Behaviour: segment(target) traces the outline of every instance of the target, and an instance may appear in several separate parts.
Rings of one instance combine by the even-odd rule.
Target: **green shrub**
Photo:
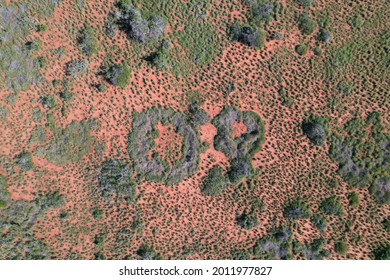
[[[4,209],[8,206],[7,205],[6,201],[0,199],[0,209]]]
[[[98,51],[98,42],[93,30],[92,27],[88,26],[80,32],[78,39],[79,46],[82,52],[87,55],[90,56],[97,53]]]
[[[45,68],[47,66],[47,62],[46,58],[45,58],[41,56],[41,57],[38,58],[39,67],[41,68]]]
[[[49,96],[42,96],[40,99],[41,102],[45,109],[54,109],[56,107],[57,103],[55,96],[51,95]]]
[[[251,7],[251,19],[256,25],[264,23],[268,23],[272,21],[276,16],[277,8],[278,8],[277,3],[270,1],[260,1]]]
[[[325,119],[319,118],[321,117],[312,116],[302,123],[302,130],[305,135],[310,139],[313,144],[319,146],[323,146],[327,137],[328,133],[328,130],[327,125]]]
[[[34,165],[32,155],[30,152],[24,152],[20,154],[16,157],[16,162],[23,170],[28,171],[34,168]]]
[[[106,73],[105,77],[110,83],[123,89],[126,89],[129,85],[131,81],[132,76],[132,72],[130,67],[125,63],[121,65],[114,65],[110,67]]]
[[[146,260],[160,260],[162,259],[160,255],[154,251],[151,247],[144,245],[139,249],[137,250],[137,254],[141,259]]]
[[[74,78],[77,78],[81,76],[87,72],[89,68],[89,62],[85,60],[80,60],[82,61],[71,61],[68,65],[66,74]]]
[[[300,44],[301,45],[297,45],[295,49],[298,54],[302,56],[306,55],[308,51],[308,46]]]
[[[330,42],[333,38],[333,37],[332,33],[324,29],[322,29],[318,35],[318,40],[322,42],[328,44],[326,43],[330,43]]]
[[[315,55],[320,56],[323,54],[323,50],[321,48],[317,47],[313,49]]]
[[[344,216],[345,212],[344,213],[344,208],[340,201],[341,200],[337,197],[336,196],[325,199],[322,203],[321,202],[320,208],[325,214],[329,215]]]
[[[380,247],[373,251],[374,255],[375,260],[390,260],[390,245],[385,245]]]
[[[43,24],[39,24],[38,26],[37,24],[37,32],[42,32],[47,31],[47,26]]]
[[[336,241],[334,248],[336,253],[340,254],[341,255],[345,255],[348,251],[349,250],[348,245],[345,241],[338,241],[337,243]]]
[[[259,224],[259,222],[257,218],[256,213],[244,213],[240,215],[239,215],[236,219],[237,224],[241,227],[247,230],[250,230],[258,226]]]
[[[237,23],[231,27],[230,32],[231,38],[236,41],[240,42],[248,46],[255,48],[261,48],[265,46],[265,42],[266,36],[263,30],[259,29],[259,28],[247,25]]]
[[[354,192],[350,194],[349,199],[351,207],[355,208],[359,206],[360,202],[360,195],[359,197],[358,193]]]
[[[304,6],[306,8],[308,8],[312,6],[314,2],[314,0],[295,0],[298,4]]]
[[[313,216],[312,216],[311,220],[314,226],[320,230],[321,232],[325,232],[327,228],[327,219],[323,216],[319,215],[315,215]]]
[[[298,17],[298,26],[302,33],[308,35],[312,34],[315,30],[317,27],[317,23],[311,18],[309,14],[303,14]]]
[[[289,219],[297,220],[298,219],[306,219],[311,217],[312,213],[312,212],[310,208],[307,204],[300,200],[295,200],[287,205],[284,209],[284,215]]]
[[[214,166],[209,172],[209,173],[204,182],[204,186],[202,190],[206,195],[215,196],[219,195],[225,191],[230,184],[225,172],[220,166]]]
[[[94,209],[92,213],[93,217],[97,220],[102,220],[104,216],[104,211],[100,209],[96,208],[97,209]]]

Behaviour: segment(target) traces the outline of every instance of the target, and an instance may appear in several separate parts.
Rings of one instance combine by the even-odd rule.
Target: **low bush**
[[[327,44],[331,42],[333,38],[333,37],[332,33],[324,29],[322,29],[318,35],[318,40],[322,42]]]
[[[284,215],[289,219],[297,220],[298,219],[306,219],[311,217],[312,216],[312,212],[309,206],[301,200],[295,200],[287,205],[284,209]]]
[[[311,18],[309,14],[303,14],[298,17],[298,26],[302,33],[306,35],[309,35],[313,33],[317,27],[317,23]]]
[[[320,208],[325,214],[329,215],[344,216],[345,212],[344,213],[344,208],[340,201],[341,200],[337,197],[336,196],[325,199],[322,203],[321,202]]]
[[[237,23],[231,27],[230,32],[231,38],[236,41],[240,42],[248,46],[255,48],[261,48],[265,46],[265,42],[266,36],[263,30],[259,29],[259,28],[247,25]]]
[[[351,207],[355,208],[359,206],[360,202],[360,195],[359,197],[358,193],[354,192],[350,194],[349,199],[349,200]]]
[[[310,117],[309,119],[303,122],[302,126],[302,130],[305,135],[311,140],[314,145],[318,145],[320,146],[324,145],[326,139],[328,134],[328,130],[327,125],[324,119],[317,117]]]
[[[308,51],[308,47],[305,45],[299,44],[301,45],[297,45],[295,49],[298,54],[302,56],[306,55]]]
[[[215,196],[219,195],[225,191],[230,184],[230,183],[226,175],[226,172],[219,166],[215,166],[210,170],[208,175],[204,181],[204,186],[202,190],[204,194],[211,196]]]
[[[16,162],[23,170],[28,171],[34,168],[34,165],[32,155],[30,152],[24,152],[20,154],[16,157]]]
[[[66,74],[72,77],[73,78],[77,78],[81,76],[87,72],[89,68],[89,62],[85,60],[80,60],[82,61],[71,61],[68,65]]]
[[[150,43],[150,42],[159,40],[165,33],[167,25],[165,21],[161,16],[155,15],[147,15],[149,16],[142,15],[140,10],[131,5],[127,4],[120,4],[120,13],[116,13],[116,21],[120,28],[132,39],[141,43],[146,44]]]
[[[236,218],[236,220],[237,224],[241,227],[247,230],[250,230],[258,226],[259,224],[259,222],[257,218],[256,213],[244,213],[240,215]]]
[[[315,215],[311,217],[311,220],[314,226],[322,232],[325,232],[327,228],[327,219],[323,216],[319,215]]]
[[[81,31],[78,37],[78,43],[81,51],[85,54],[89,56],[93,56],[92,55],[97,53],[98,51],[98,42],[92,27],[88,26],[86,28]]]
[[[117,86],[123,89],[126,89],[130,84],[132,76],[132,72],[129,66],[125,63],[121,65],[114,65],[108,68],[108,69],[105,74],[106,79],[113,85]]]
[[[348,244],[344,241],[340,241],[336,242],[334,246],[335,252],[341,255],[345,255],[348,251],[349,249]]]

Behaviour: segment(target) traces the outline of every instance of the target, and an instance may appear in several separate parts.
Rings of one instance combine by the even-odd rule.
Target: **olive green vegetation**
[[[387,166],[388,148],[388,144],[390,140],[390,135],[385,133],[379,113],[374,112],[368,116],[366,120],[359,118],[352,119],[344,127],[344,137],[337,134],[332,135],[331,142],[330,157],[339,164],[339,172],[348,183],[353,187],[363,187],[370,186],[370,192],[379,204],[388,204],[390,201],[390,193],[386,187],[389,183],[389,172]]]
[[[0,73],[6,73],[6,75],[0,75],[0,89],[6,89],[17,92],[27,90],[34,84],[42,79],[42,78],[38,61],[34,58],[34,48],[29,48],[27,37],[30,33],[30,31],[35,29],[35,23],[29,15],[30,10],[25,8],[21,4],[5,5],[4,0],[0,0],[0,26],[2,27],[0,30],[1,43],[0,56]]]
[[[345,242],[347,241],[338,241],[337,243],[336,241],[334,248],[336,253],[343,255],[344,255],[348,252],[349,248],[347,243]]]
[[[224,192],[230,184],[230,183],[225,171],[219,166],[214,166],[209,172],[205,180],[204,181],[204,186],[202,190],[206,195],[215,196],[220,194]]]
[[[88,56],[92,56],[92,55],[97,53],[98,51],[98,42],[94,31],[92,27],[91,26],[87,26],[82,30],[81,31],[78,37],[78,41],[80,50],[85,54]]]
[[[298,26],[302,33],[306,35],[309,35],[313,33],[317,27],[317,25],[316,21],[312,19],[312,17],[308,14],[307,13],[300,15],[298,18]]]
[[[118,65],[120,64],[110,66],[107,70],[105,74],[105,78],[113,85],[117,86],[123,89],[126,89],[130,84],[132,76],[132,71],[130,67],[125,63],[121,65]]]
[[[345,213],[343,205],[342,205],[340,200],[338,197],[334,196],[326,199],[321,203],[320,208],[324,214],[331,215],[339,216],[340,217],[345,215]]]
[[[355,208],[359,206],[360,202],[360,197],[358,193],[354,192],[350,194],[349,199],[351,207]]]
[[[312,212],[308,204],[301,200],[302,199],[298,199],[286,205],[284,209],[284,213],[287,218],[295,220],[300,219],[306,219],[311,217],[312,216]]]
[[[308,51],[308,46],[300,44],[301,45],[297,45],[295,49],[298,54],[302,56],[306,55]]]
[[[54,133],[54,138],[44,153],[44,156],[50,161],[58,165],[64,165],[70,162],[79,162],[97,146],[97,141],[95,137],[91,136],[91,132],[98,124],[93,120],[88,121],[78,122],[73,122],[63,129],[57,128],[54,123],[52,128]]]
[[[254,258],[257,259],[273,260],[278,259],[292,259],[293,255],[292,251],[292,247],[293,233],[291,229],[285,226],[272,230],[269,236],[263,238],[256,242],[252,249]]]
[[[390,245],[388,244],[384,246],[380,246],[375,250],[373,251],[375,260],[390,260]]]
[[[34,201],[17,201],[9,203],[7,207],[0,210],[2,221],[0,224],[0,232],[2,232],[2,246],[0,246],[0,259],[51,259],[51,253],[49,247],[40,239],[35,237],[34,227],[35,227],[37,219],[47,219],[46,212],[55,208],[62,207],[65,203],[65,197],[56,192],[44,194],[39,193]]]

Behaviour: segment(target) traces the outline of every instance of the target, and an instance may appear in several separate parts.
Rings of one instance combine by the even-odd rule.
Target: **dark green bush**
[[[311,140],[314,145],[318,145],[320,146],[324,145],[326,139],[328,134],[328,131],[327,126],[325,120],[322,119],[317,117],[310,117],[309,119],[304,122],[303,121],[302,127],[303,133]]]
[[[330,42],[333,38],[333,37],[332,33],[324,29],[322,29],[318,35],[318,40],[322,42],[328,44],[326,43],[330,43]]]
[[[162,259],[160,255],[154,251],[151,247],[144,245],[139,249],[137,250],[137,254],[141,259],[146,260],[160,260]]]
[[[202,190],[206,195],[215,196],[219,195],[225,191],[230,184],[230,183],[226,175],[226,172],[219,166],[214,166],[209,172],[209,173],[204,182],[204,186]]]
[[[387,245],[379,247],[373,252],[374,254],[375,261],[376,260],[390,260],[390,245]]]
[[[349,199],[351,207],[355,208],[359,206],[360,202],[360,195],[359,197],[358,193],[354,192],[350,194]]]
[[[55,96],[51,95],[49,96],[42,96],[40,100],[42,104],[45,109],[49,109],[50,110],[55,108],[57,104],[57,102]]]
[[[16,162],[23,170],[28,171],[34,168],[34,165],[32,155],[30,152],[24,152],[20,154],[16,157]]]
[[[306,55],[308,51],[308,47],[305,45],[299,44],[301,45],[297,45],[295,49],[298,54],[302,56]]]
[[[307,204],[300,200],[295,200],[287,205],[284,209],[284,213],[287,218],[290,219],[296,220],[297,219],[306,219],[311,217],[312,213],[311,209],[310,208]]]
[[[132,74],[131,68],[125,63],[121,65],[114,65],[110,67],[107,71],[105,75],[106,78],[110,83],[123,89],[126,89],[130,83],[131,82]]]
[[[96,208],[97,209],[94,209],[92,213],[93,217],[97,220],[102,220],[104,216],[104,211],[100,209]]]
[[[79,33],[78,40],[79,46],[82,52],[87,55],[90,56],[97,53],[98,51],[98,42],[93,30],[92,27],[88,26]]]
[[[344,255],[348,252],[349,248],[347,243],[344,241],[338,241],[337,243],[336,241],[334,248],[336,253],[341,254],[339,255]]]
[[[317,27],[317,23],[311,18],[309,14],[303,14],[298,17],[298,26],[302,33],[308,35],[312,34],[315,30]]]
[[[166,30],[167,24],[164,19],[160,16],[156,15],[142,15],[140,10],[136,8],[129,3],[122,3],[119,5],[120,9],[120,13],[116,14],[116,22],[121,29],[132,39],[141,43],[146,44],[150,43],[150,42],[159,40],[164,35]]]
[[[344,208],[340,201],[341,200],[337,197],[336,196],[325,199],[322,203],[321,202],[320,208],[325,214],[329,215],[344,216],[345,212],[344,213]]]
[[[239,215],[236,219],[237,224],[241,227],[247,230],[250,230],[258,226],[259,224],[259,222],[257,218],[256,213],[244,213],[240,215]]]
[[[260,1],[251,7],[251,20],[256,24],[268,23],[272,21],[276,16],[277,7],[277,3],[276,3],[272,1]]]
[[[264,31],[256,27],[237,23],[231,27],[230,32],[231,38],[236,41],[237,41],[254,48],[261,48],[265,46],[266,40],[265,42],[266,36],[264,32]]]
[[[320,56],[323,54],[323,50],[321,48],[317,47],[313,49],[315,55]]]
[[[314,226],[320,230],[321,232],[325,232],[327,228],[327,221],[325,217],[320,215],[315,215],[313,216],[312,216],[311,220]]]

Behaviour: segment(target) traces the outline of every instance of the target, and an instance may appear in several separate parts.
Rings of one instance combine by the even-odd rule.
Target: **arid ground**
[[[390,2],[385,0],[101,0],[0,0],[0,259],[390,259]]]

